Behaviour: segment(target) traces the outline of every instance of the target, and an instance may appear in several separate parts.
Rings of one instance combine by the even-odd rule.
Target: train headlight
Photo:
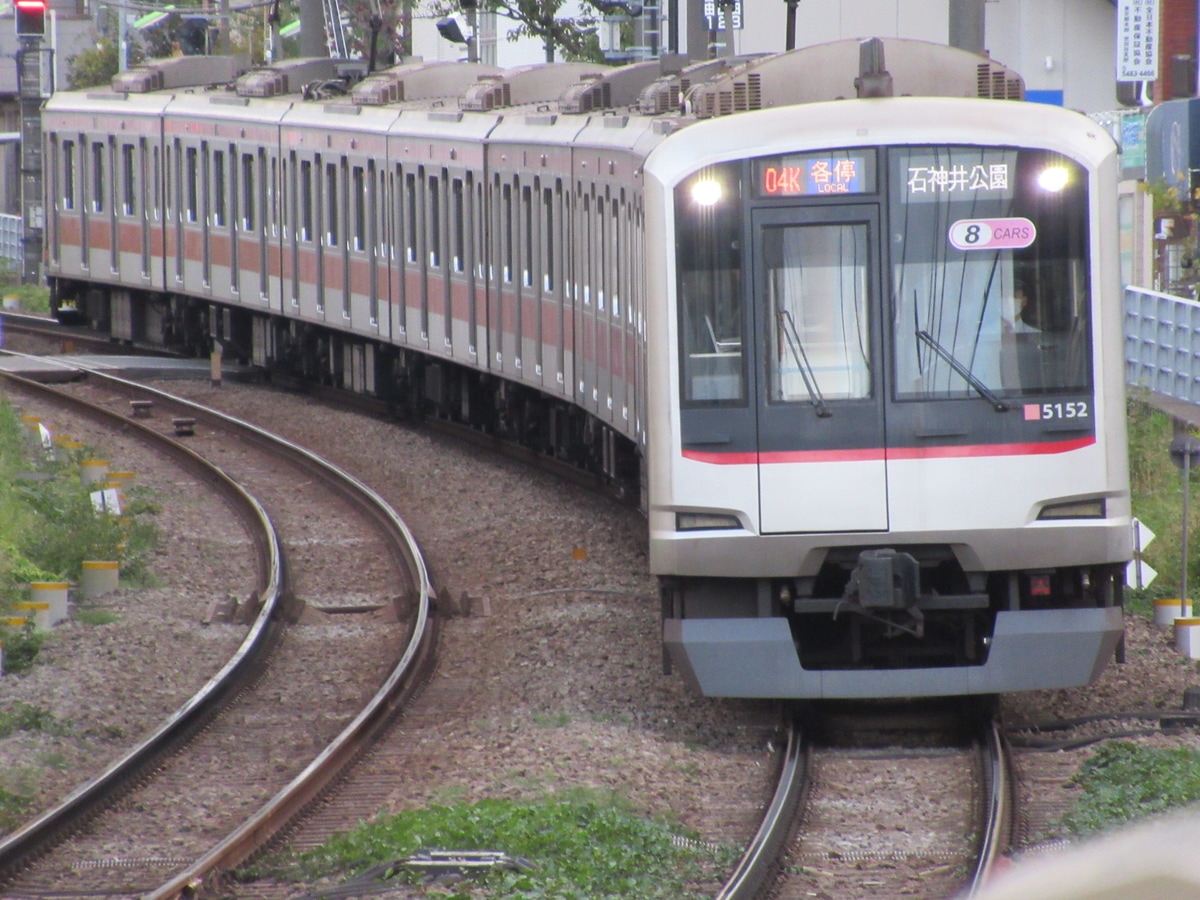
[[[1069,182],[1070,174],[1067,168],[1063,166],[1051,166],[1041,172],[1037,179],[1038,185],[1044,190],[1051,193],[1057,193],[1063,190]]]
[[[742,527],[740,520],[734,515],[706,512],[678,512],[676,516],[676,527],[678,531],[719,530],[738,529]]]
[[[1051,504],[1044,506],[1038,516],[1039,520],[1080,519],[1091,518],[1104,518],[1106,514],[1105,500],[1097,499]]]
[[[716,205],[721,199],[723,191],[720,182],[710,178],[701,178],[691,186],[691,195],[693,202],[702,207],[710,207]]]

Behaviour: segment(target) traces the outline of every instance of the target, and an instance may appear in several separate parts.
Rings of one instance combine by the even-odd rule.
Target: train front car
[[[1122,635],[1121,584],[1130,546],[1119,279],[1115,241],[1116,155],[1111,138],[1087,119],[1064,110],[1010,100],[886,96],[921,92],[921,77],[903,83],[899,67],[860,71],[857,80],[885,96],[785,106],[700,122],[665,141],[647,160],[648,208],[663,212],[649,227],[652,297],[649,328],[651,565],[662,585],[665,646],[671,661],[703,694],[715,696],[830,698],[974,694],[1084,685],[1099,677]],[[990,62],[932,46],[926,59],[913,55],[913,70],[935,68],[936,90],[954,91],[953,67],[967,57],[972,75]],[[780,69],[759,79],[765,98],[774,80],[803,86],[805,72]]]

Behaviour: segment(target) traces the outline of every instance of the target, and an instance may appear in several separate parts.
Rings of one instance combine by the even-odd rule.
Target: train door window
[[[198,176],[198,152],[196,148],[190,146],[186,151],[185,161],[186,220],[190,222],[197,222],[198,206],[197,182]]]
[[[212,153],[212,183],[213,225],[220,227],[224,227],[226,223],[226,176],[225,155],[223,151],[217,150]]]
[[[442,202],[439,179],[438,175],[430,175],[428,179],[428,189],[427,204],[428,226],[426,237],[428,244],[428,256],[429,266],[435,269],[440,266],[442,236],[441,221],[441,210]]]
[[[356,166],[351,169],[351,192],[353,199],[353,220],[352,249],[361,252],[367,248],[367,200],[365,186],[365,174],[363,166]]]
[[[554,193],[551,188],[543,188],[542,193],[542,199],[543,213],[542,217],[543,233],[543,270],[542,289],[544,293],[553,293],[555,281],[554,275],[555,249],[555,210]]]
[[[1008,395],[1085,390],[1090,386],[1089,289],[1087,274],[1088,211],[1085,173],[1079,165],[1051,151],[976,147],[911,147],[890,152],[890,222],[896,394],[899,399],[947,399],[972,397],[989,391]]]
[[[867,226],[855,223],[764,228],[761,242],[766,275],[769,346],[767,357],[770,401],[779,403],[812,402],[811,381],[826,399],[859,399],[871,396],[871,373],[869,355]]]
[[[459,273],[464,272],[465,252],[465,209],[464,186],[462,179],[455,178],[452,183],[453,223],[452,267],[454,272]]]
[[[174,195],[174,191],[178,183],[178,174],[173,170],[173,166],[178,164],[178,140],[164,148],[163,197],[164,221],[170,221],[179,207]]]
[[[624,259],[620,249],[623,242],[623,233],[621,227],[621,203],[617,198],[613,198],[611,202],[610,233],[611,231],[609,260],[611,266],[610,287],[610,309],[612,317],[619,321],[620,317],[620,285],[623,269]]]
[[[136,176],[138,185],[137,198],[133,204],[144,211],[142,226],[139,230],[141,235],[141,273],[145,277],[150,275],[151,238],[149,220],[157,215],[157,210],[152,211],[153,201],[149,195],[152,189],[149,185],[153,184],[148,151],[148,143],[145,137],[141,137],[137,146]]]
[[[62,205],[65,210],[71,210],[75,208],[76,183],[75,168],[76,164],[75,157],[75,142],[71,140],[65,140],[62,144],[63,185],[62,196]]]
[[[323,199],[326,212],[325,221],[325,243],[332,248],[338,246],[339,238],[338,222],[339,218],[338,187],[338,167],[336,163],[326,163],[325,168],[325,190]]]
[[[137,188],[137,182],[135,158],[135,147],[131,144],[123,144],[121,148],[122,160],[122,214],[130,216],[137,214],[136,194]]]
[[[741,250],[743,222],[739,170],[732,164],[706,169],[687,179],[676,188],[675,207],[678,307],[682,402],[690,406],[745,404],[747,396],[745,363],[742,350],[745,343],[745,312],[743,308],[743,268]]]
[[[202,142],[201,149],[201,170],[199,183],[201,208],[200,219],[203,231],[202,250],[202,282],[205,286],[209,286],[211,282],[211,244],[209,240],[208,233],[212,200],[210,196],[211,158],[208,142]]]
[[[383,229],[379,220],[380,212],[384,205],[379,203],[379,198],[386,189],[385,177],[383,171],[378,174],[373,161],[368,163],[364,184],[356,193],[367,206],[366,214],[369,232],[363,239],[372,251],[368,297],[368,314],[372,325],[377,324],[379,315],[378,296],[378,259],[384,256],[381,242]]]
[[[270,163],[270,177],[268,181],[268,189],[270,193],[270,199],[269,208],[271,220],[271,237],[286,235],[283,219],[285,215],[286,185],[286,161],[272,156]]]
[[[92,186],[93,190],[92,201],[92,211],[98,213],[104,211],[105,173],[104,144],[100,142],[92,142]]]
[[[249,232],[253,231],[255,227],[255,195],[254,158],[253,154],[243,153],[241,157],[241,214],[242,230]]]
[[[153,218],[159,221],[162,217],[163,198],[161,193],[162,189],[162,182],[160,148],[154,145],[151,150],[151,175],[152,181],[151,194],[153,206]]]
[[[230,146],[228,150],[229,167],[229,213],[228,218],[231,238],[230,245],[230,259],[229,266],[231,291],[237,293],[239,289],[239,278],[240,274],[239,251],[240,247],[237,233],[239,221],[238,205],[240,197],[238,179],[237,153],[235,147]]]
[[[527,185],[521,188],[521,208],[523,245],[522,274],[522,285],[526,287],[533,287],[534,247],[534,234],[532,188]]]
[[[406,244],[406,253],[408,262],[413,263],[417,262],[418,220],[418,200],[416,182],[416,176],[408,173],[405,178],[406,222],[405,236]]]
[[[514,225],[513,218],[514,214],[512,194],[512,185],[504,184],[502,190],[503,215],[502,232],[503,249],[502,270],[502,277],[504,282],[511,283],[514,269]]]
[[[182,282],[184,265],[183,238],[184,213],[183,198],[183,173],[184,157],[183,150],[180,140],[176,138],[172,152],[173,160],[168,167],[173,180],[169,195],[174,207],[174,225],[175,241],[173,257],[175,261],[175,277],[177,282]]]
[[[240,226],[239,207],[241,196],[239,189],[239,173],[237,165],[237,154],[235,146],[229,146],[228,151],[228,179],[229,183],[228,196],[228,221],[231,233],[238,231]],[[222,152],[222,159],[227,158]]]
[[[297,225],[299,240],[310,241],[314,239],[314,218],[315,214],[313,193],[312,174],[313,163],[309,160],[304,160],[300,162],[298,189],[299,193],[299,221]]]
[[[595,216],[595,229],[593,233],[594,244],[593,249],[593,265],[595,296],[598,311],[603,313],[606,309],[607,297],[606,289],[607,273],[607,245],[608,235],[607,202],[603,195],[597,195],[594,200]]]
[[[585,192],[582,197],[581,216],[582,227],[580,236],[580,240],[582,252],[580,266],[580,280],[582,284],[582,302],[585,307],[591,305],[591,263],[592,249],[591,236],[592,230],[591,197]]]

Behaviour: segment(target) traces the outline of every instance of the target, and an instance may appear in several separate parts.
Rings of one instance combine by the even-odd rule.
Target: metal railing
[[[1127,385],[1145,388],[1155,393],[1200,405],[1200,302],[1138,287],[1127,287],[1125,291],[1125,355],[1126,381]]]
[[[0,258],[19,274],[22,268],[24,260],[23,229],[22,217],[17,215],[0,214]]]

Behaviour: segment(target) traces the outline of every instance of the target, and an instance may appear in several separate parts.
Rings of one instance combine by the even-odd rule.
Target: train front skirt
[[[1123,609],[1117,606],[1089,609],[999,611],[987,660],[980,665],[927,668],[806,670],[802,667],[786,617],[752,618],[665,619],[663,640],[674,665],[695,688],[706,696],[835,699],[1005,693],[1014,691],[1085,686],[1098,678],[1113,656],[1123,631]]]

